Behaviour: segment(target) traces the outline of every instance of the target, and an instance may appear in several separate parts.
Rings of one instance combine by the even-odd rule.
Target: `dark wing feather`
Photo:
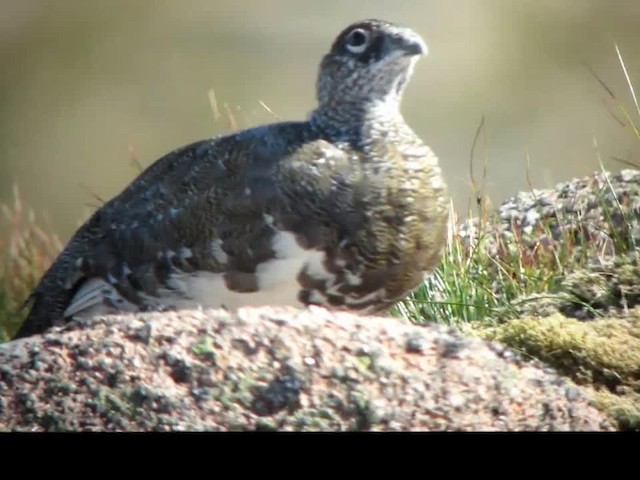
[[[264,213],[274,214],[282,228],[298,231],[310,217],[299,208],[309,189],[318,190],[314,179],[323,175],[309,170],[316,157],[334,157],[343,166],[348,161],[340,150],[321,140],[303,123],[283,123],[244,131],[235,135],[194,143],[162,157],[143,172],[122,192],[97,211],[76,233],[43,277],[32,295],[30,312],[15,338],[32,335],[65,322],[64,313],[78,288],[88,279],[98,277],[108,280],[132,303],[139,304],[139,292],[153,294],[166,280],[168,273],[175,268],[184,271],[205,270],[217,272],[252,272],[257,264],[268,259],[272,253],[269,242],[274,229],[265,223]],[[210,252],[212,240],[219,240],[229,261],[221,265]],[[298,183],[291,196],[281,187],[284,180]],[[188,248],[189,255],[179,255],[183,248]],[[299,178],[293,178],[291,172],[298,172]]]

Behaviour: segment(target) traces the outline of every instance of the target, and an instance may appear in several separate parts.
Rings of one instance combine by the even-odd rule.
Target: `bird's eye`
[[[358,54],[362,53],[366,48],[368,46],[370,35],[368,31],[359,28],[354,30],[350,33],[346,39],[346,47],[351,53]]]

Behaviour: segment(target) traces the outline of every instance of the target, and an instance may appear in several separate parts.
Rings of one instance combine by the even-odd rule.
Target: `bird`
[[[102,205],[81,225],[39,281],[25,303],[26,318],[13,338],[32,336],[73,321],[122,312],[169,311],[198,308],[221,308],[229,310],[258,305],[307,307],[312,305],[370,315],[387,310],[416,289],[439,264],[446,239],[449,193],[437,156],[406,122],[400,108],[403,95],[419,58],[429,53],[423,37],[410,27],[379,19],[355,21],[340,32],[320,61],[315,83],[317,103],[304,120],[274,122],[200,140],[167,153],[146,168],[118,194]]]

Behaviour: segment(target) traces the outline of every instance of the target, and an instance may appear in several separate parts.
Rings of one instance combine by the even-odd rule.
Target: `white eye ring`
[[[363,53],[369,44],[370,34],[368,31],[360,28],[357,28],[350,32],[346,40],[346,47],[351,53],[358,54]]]

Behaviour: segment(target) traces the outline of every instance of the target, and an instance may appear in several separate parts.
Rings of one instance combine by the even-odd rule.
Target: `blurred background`
[[[481,118],[485,117],[485,129],[472,164],[478,179],[487,165],[485,191],[495,204],[522,189],[541,188],[598,170],[598,155],[612,172],[625,167],[614,157],[640,163],[640,141],[616,119],[623,116],[585,66],[590,65],[632,113],[635,108],[614,47],[617,42],[635,86],[640,90],[640,0],[375,0],[271,1],[203,0],[0,0],[0,203],[11,201],[13,184],[18,184],[24,201],[39,215],[46,211],[64,241],[97,204],[93,194],[105,200],[119,192],[138,172],[132,156],[144,167],[171,150],[193,141],[234,130],[225,119],[214,120],[207,92],[213,88],[221,108],[226,104],[241,128],[275,120],[260,102],[284,119],[303,119],[314,106],[314,86],[317,64],[339,31],[354,20],[376,17],[407,24],[423,35],[431,51],[418,65],[402,106],[406,119],[439,156],[457,207],[464,215],[470,198],[470,150]]]

